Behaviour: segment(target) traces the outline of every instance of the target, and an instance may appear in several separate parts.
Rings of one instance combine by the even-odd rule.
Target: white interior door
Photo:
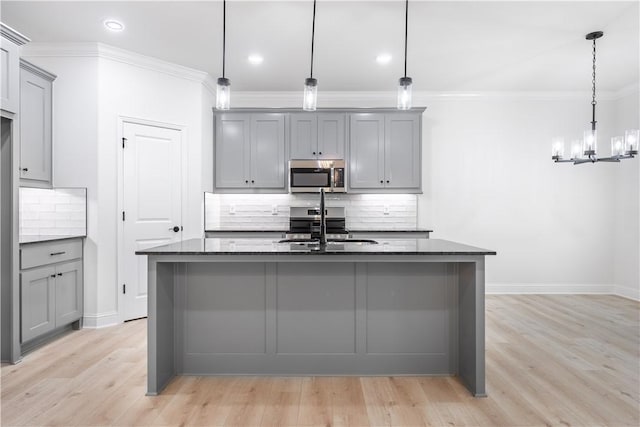
[[[181,131],[173,129],[124,122],[123,135],[126,141],[123,150],[123,225],[122,284],[124,321],[147,316],[147,257],[134,255],[136,250],[173,242],[179,240],[182,234],[181,209],[182,211]]]

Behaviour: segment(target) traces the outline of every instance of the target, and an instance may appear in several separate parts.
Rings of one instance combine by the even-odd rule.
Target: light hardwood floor
[[[3,426],[24,425],[90,426],[107,425],[163,426],[182,425],[209,426],[440,426],[458,425],[473,426],[636,426],[640,425],[640,304],[614,296],[487,296],[487,398],[474,398],[454,377],[179,377],[158,397],[144,397],[146,376],[146,323],[143,319],[112,328],[74,332],[29,355],[18,365],[1,367],[1,420]]]

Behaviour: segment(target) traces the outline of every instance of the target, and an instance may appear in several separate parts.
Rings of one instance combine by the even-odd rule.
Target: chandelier
[[[570,163],[577,164],[603,162],[618,162],[622,159],[629,159],[638,154],[638,145],[640,138],[640,131],[636,129],[626,130],[624,136],[615,136],[611,138],[611,156],[607,157],[597,157],[597,152],[596,107],[597,103],[596,98],[596,40],[604,36],[602,31],[588,33],[585,38],[593,41],[592,56],[592,115],[591,128],[584,131],[583,141],[577,140],[573,141],[571,145],[571,153],[569,158],[564,158],[565,144],[565,140],[561,137],[554,137],[552,143],[552,159],[557,163]]]

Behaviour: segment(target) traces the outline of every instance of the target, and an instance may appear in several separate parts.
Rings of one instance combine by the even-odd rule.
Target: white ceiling
[[[497,1],[430,1],[410,0],[409,7],[408,75],[413,77],[415,90],[444,91],[589,91],[591,83],[591,43],[583,38],[587,32],[603,30],[606,36],[598,41],[598,90],[618,90],[640,81],[639,1]],[[221,73],[222,33],[222,1],[116,1],[104,2],[10,1],[2,0],[1,20],[37,42],[90,42],[97,41],[207,72],[217,78]],[[404,1],[341,1],[319,0],[317,4],[315,75],[322,90],[393,91],[403,68]],[[261,91],[300,90],[309,73],[312,1],[231,1],[227,2],[227,74],[235,90]],[[127,28],[121,33],[109,33],[101,24],[105,18],[118,18]],[[249,65],[247,55],[258,52],[266,58],[260,67]],[[376,65],[375,56],[383,52],[390,53],[394,59],[386,66]]]

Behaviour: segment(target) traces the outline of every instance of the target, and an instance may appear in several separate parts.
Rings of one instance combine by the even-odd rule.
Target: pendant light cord
[[[593,42],[593,48],[592,55],[593,53],[592,76],[592,120],[591,125],[592,123],[592,130],[596,130],[596,103],[597,105],[596,96],[596,40],[594,37]]]
[[[225,78],[225,69],[226,47],[226,0],[223,0],[223,56],[222,73],[222,77]]]
[[[404,62],[404,76],[406,79],[407,73],[407,50],[408,28],[408,0],[406,0],[405,5],[405,31]]]
[[[315,29],[316,5],[316,0],[314,0],[313,5],[313,14],[312,33],[311,54],[311,61],[310,78],[313,78],[313,70],[314,50]]]

